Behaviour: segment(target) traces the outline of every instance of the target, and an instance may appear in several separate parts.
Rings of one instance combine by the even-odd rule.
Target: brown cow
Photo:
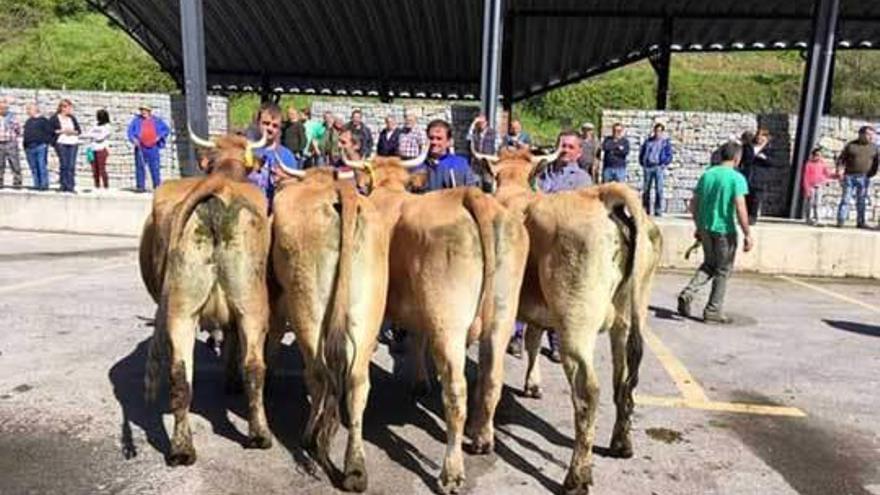
[[[480,340],[480,368],[477,388],[478,406],[476,415],[470,425],[475,451],[488,454],[494,447],[493,418],[503,384],[503,359],[513,326],[528,244],[521,216],[507,211],[492,197],[475,188],[450,189],[419,195],[410,194],[404,189],[410,178],[405,167],[423,162],[423,158],[404,163],[396,159],[377,158],[373,163],[348,163],[353,167],[367,170],[372,185],[371,200],[393,226],[390,251],[390,273],[386,314],[392,321],[414,332],[414,337],[430,349],[442,384],[447,433],[447,449],[439,480],[442,490],[455,492],[461,488],[465,479],[462,450],[467,401],[465,374],[466,349],[471,342]],[[424,366],[419,366],[421,377],[425,377]]]
[[[274,204],[272,261],[274,275],[281,288],[273,331],[283,328],[283,317],[290,321],[304,360],[306,381],[311,397],[311,409],[303,443],[316,449],[320,461],[329,467],[329,446],[338,424],[338,411],[343,393],[347,410],[349,437],[345,460],[343,486],[346,490],[363,491],[368,487],[362,436],[363,415],[369,392],[369,367],[383,316],[387,289],[389,229],[368,198],[358,195],[351,178],[336,180],[332,168],[309,169],[300,182],[284,186],[276,196]],[[274,344],[281,339],[279,332],[269,340]]]
[[[247,174],[254,169],[249,150],[262,145],[237,136],[220,137],[216,142],[199,139],[192,134],[193,141],[210,149],[210,173],[205,177],[168,181],[155,191],[152,212],[145,224],[140,247],[141,272],[149,292],[158,304],[154,334],[150,346],[145,379],[146,398],[153,401],[157,394],[161,362],[169,357],[171,402],[175,423],[168,461],[170,465],[190,465],[196,457],[187,416],[192,396],[195,332],[199,323],[224,327],[231,345],[240,347],[249,406],[249,446],[268,449],[271,445],[262,400],[264,373],[263,348],[269,315],[266,285],[266,267],[269,245],[269,230],[266,201],[261,190],[245,181]]]
[[[564,487],[569,493],[588,493],[592,482],[591,463],[599,390],[593,363],[595,342],[599,331],[610,329],[613,364],[614,397],[617,414],[610,450],[614,456],[632,457],[630,428],[633,405],[633,390],[637,383],[642,350],[641,328],[645,325],[650,288],[662,247],[660,232],[645,214],[636,192],[622,184],[611,184],[548,195],[532,191],[529,185],[537,166],[528,152],[504,152],[500,157],[477,155],[487,161],[498,183],[496,197],[510,208],[524,210],[530,239],[529,258],[521,293],[518,318],[530,324],[525,338],[529,356],[529,368],[525,387],[526,395],[537,397],[541,394],[537,362],[542,328],[553,328],[559,331],[564,370],[572,389],[576,435],[575,446]]]

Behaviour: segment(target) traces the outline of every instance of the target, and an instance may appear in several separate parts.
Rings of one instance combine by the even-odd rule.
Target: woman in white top
[[[76,157],[81,129],[73,113],[73,103],[68,99],[63,99],[59,104],[57,112],[50,120],[54,133],[54,140],[53,144],[59,159],[60,191],[75,193],[75,169]]]
[[[103,181],[103,188],[108,188],[108,175],[106,167],[107,159],[109,154],[108,143],[112,130],[108,112],[103,109],[99,109],[96,115],[97,124],[89,129],[87,136],[91,141],[90,148],[92,151],[93,156],[91,164],[95,188],[100,188]]]

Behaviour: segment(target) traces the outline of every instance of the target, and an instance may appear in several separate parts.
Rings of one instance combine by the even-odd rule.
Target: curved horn
[[[500,161],[500,157],[498,155],[490,154],[484,154],[476,151],[472,140],[470,143],[470,149],[472,157],[479,161],[484,160],[490,164],[495,164]]]
[[[292,176],[299,178],[304,178],[306,174],[306,171],[297,169],[286,169],[286,172]]]
[[[247,145],[250,150],[261,148],[266,146],[268,140],[265,132],[263,132],[261,137],[259,141],[254,142],[249,140],[247,141]]]
[[[533,166],[538,167],[543,163],[552,162],[556,161],[561,153],[561,151],[558,147],[554,152],[549,154],[531,157],[531,162]]]
[[[422,152],[417,157],[407,160],[401,160],[401,165],[405,168],[411,168],[416,167],[423,164],[427,158],[429,150],[429,146],[426,146]]]
[[[353,169],[363,169],[368,167],[369,160],[350,160],[344,156],[345,154],[343,152],[342,160],[345,165]]]
[[[195,133],[192,129],[190,122],[187,122],[187,127],[189,135],[189,138],[195,145],[207,148],[215,148],[217,145],[213,140],[202,138],[195,134]]]

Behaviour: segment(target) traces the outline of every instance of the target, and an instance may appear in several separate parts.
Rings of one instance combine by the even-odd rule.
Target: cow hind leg
[[[465,350],[466,332],[463,328],[458,334],[450,334],[445,339],[441,336],[433,339],[432,346],[433,356],[441,377],[445,417],[447,429],[447,448],[439,480],[440,488],[447,493],[456,493],[463,487],[465,479],[462,445],[467,409],[467,386],[465,378]]]
[[[192,441],[192,435],[188,418],[188,412],[191,405],[194,363],[194,350],[197,319],[192,316],[174,315],[167,315],[167,330],[171,346],[170,377],[171,408],[174,418],[174,428],[168,462],[172,466],[193,464],[196,459],[196,453]]]
[[[349,375],[346,379],[346,402],[349,419],[349,435],[345,458],[343,488],[349,491],[364,492],[367,487],[367,475],[363,442],[363,416],[370,389],[369,373],[370,355],[366,353],[357,355]],[[356,347],[362,350],[370,349],[369,345],[362,343]]]
[[[410,356],[413,362],[414,374],[413,382],[411,385],[411,392],[414,397],[419,398],[425,397],[429,395],[431,390],[431,380],[428,370],[427,355],[429,338],[426,332],[410,332],[409,344],[410,346]]]
[[[244,385],[248,401],[249,415],[249,430],[247,447],[266,449],[271,448],[272,442],[268,429],[263,400],[264,383],[266,370],[264,358],[264,348],[267,329],[267,312],[254,308],[253,312],[248,310],[239,316],[239,343],[241,354],[241,361],[244,367]]]
[[[592,479],[592,450],[595,433],[595,423],[599,397],[599,387],[594,368],[593,357],[597,334],[602,324],[602,321],[588,321],[586,325],[565,328],[561,341],[564,370],[572,390],[572,401],[574,409],[575,429],[575,444],[569,469],[563,486],[566,494],[588,494]]]
[[[641,362],[642,354],[641,336],[630,328],[629,322],[618,321],[611,331],[611,346],[614,370],[613,375],[614,397],[616,409],[616,418],[610,446],[610,452],[612,456],[622,458],[629,458],[633,456],[631,433],[631,419],[634,406],[633,392],[638,380],[638,370]]]
[[[473,444],[474,452],[478,454],[490,454],[494,449],[494,433],[493,424],[496,408],[501,396],[504,376],[504,358],[507,345],[510,339],[512,325],[499,325],[492,334],[486,336],[480,341],[478,395],[477,394],[478,406],[474,422],[474,431]]]
[[[542,397],[541,380],[541,376],[539,364],[539,357],[542,337],[544,332],[542,328],[532,324],[528,324],[525,330],[525,343],[528,357],[527,370],[524,388],[524,397],[539,399]]]

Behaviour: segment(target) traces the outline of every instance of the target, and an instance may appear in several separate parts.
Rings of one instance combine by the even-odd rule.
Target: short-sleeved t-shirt
[[[699,197],[698,210],[698,226],[700,230],[720,234],[731,234],[736,233],[736,217],[735,198],[746,195],[748,191],[748,185],[743,175],[731,167],[722,165],[717,165],[709,168],[700,178],[694,192]]]

